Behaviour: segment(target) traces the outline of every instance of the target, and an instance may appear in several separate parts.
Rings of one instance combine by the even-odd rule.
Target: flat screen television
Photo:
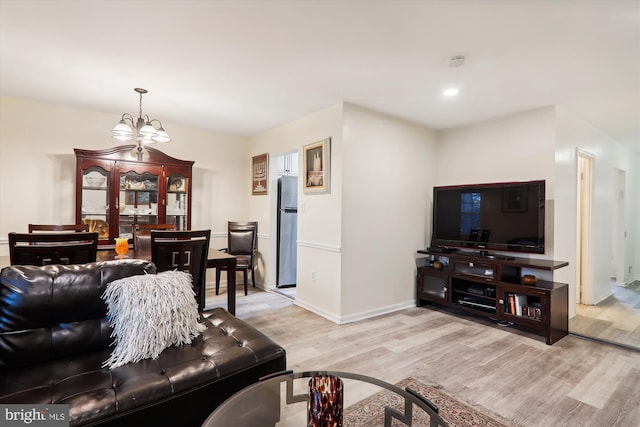
[[[531,253],[544,253],[545,209],[545,180],[536,181],[496,183],[469,185],[443,186],[433,187],[433,228],[431,245],[435,247],[479,249],[485,251],[490,250]]]

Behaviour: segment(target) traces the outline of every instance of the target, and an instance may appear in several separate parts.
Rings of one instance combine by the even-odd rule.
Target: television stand
[[[544,335],[547,344],[551,345],[568,334],[568,284],[539,280],[533,285],[522,285],[522,269],[545,271],[552,271],[567,266],[568,262],[549,260],[538,260],[478,252],[462,251],[444,253],[428,249],[419,251],[416,257],[418,283],[416,296],[417,306],[421,306],[426,302],[432,303],[534,330]]]
[[[481,250],[477,253],[469,252],[462,252],[470,256],[476,256],[489,259],[506,260],[514,260],[515,258],[514,256],[499,254],[493,254],[486,250]]]

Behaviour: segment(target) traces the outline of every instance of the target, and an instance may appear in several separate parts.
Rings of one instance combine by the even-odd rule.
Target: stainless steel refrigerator
[[[287,287],[296,285],[297,245],[297,188],[298,178],[295,176],[282,176],[278,178],[278,218],[277,243],[278,247],[277,254],[277,287]]]

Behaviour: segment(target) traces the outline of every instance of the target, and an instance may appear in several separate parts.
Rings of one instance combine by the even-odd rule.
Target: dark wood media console
[[[551,345],[568,334],[568,284],[539,280],[533,285],[523,285],[523,271],[546,271],[551,271],[567,266],[567,262],[548,260],[539,260],[498,255],[483,255],[467,251],[440,252],[426,250],[418,252],[416,257],[417,271],[417,305],[422,306],[424,302],[432,302],[482,316],[535,330],[545,335],[547,344]]]

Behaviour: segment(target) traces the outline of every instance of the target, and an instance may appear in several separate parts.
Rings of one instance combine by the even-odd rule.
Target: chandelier
[[[164,129],[161,122],[156,119],[152,119],[147,115],[143,115],[142,108],[142,96],[149,91],[142,88],[133,88],[139,94],[140,98],[139,103],[139,116],[135,121],[132,115],[128,113],[124,113],[118,124],[113,128],[112,135],[113,138],[121,141],[129,141],[135,139],[138,145],[137,151],[139,158],[143,151],[142,144],[150,144],[156,142],[168,142],[172,140]],[[157,122],[158,128],[152,125]]]

